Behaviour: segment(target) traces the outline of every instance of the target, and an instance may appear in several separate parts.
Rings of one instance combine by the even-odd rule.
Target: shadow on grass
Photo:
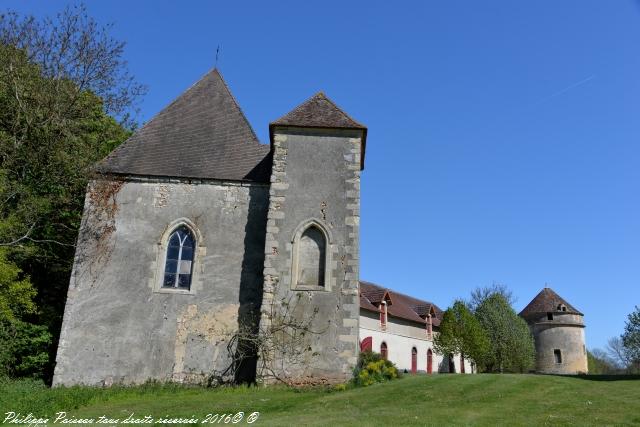
[[[607,375],[557,375],[549,374],[552,376],[562,377],[569,378],[573,378],[592,381],[627,381],[640,380],[640,375],[634,374],[629,374]]]

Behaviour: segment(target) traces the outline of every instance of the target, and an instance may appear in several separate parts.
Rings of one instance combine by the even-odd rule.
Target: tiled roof
[[[182,94],[95,167],[98,172],[116,174],[251,181],[268,183],[271,171],[270,147],[259,142],[254,132],[217,69],[213,69]]]
[[[563,313],[583,315],[583,314],[556,293],[550,288],[545,287],[519,314],[522,317],[526,318],[543,313],[552,312],[558,312],[558,306],[562,304],[567,307]]]
[[[408,296],[390,289],[379,286],[370,282],[360,281],[360,307],[367,310],[379,312],[378,308],[374,304],[380,303],[384,295],[388,293],[390,300],[388,307],[388,313],[389,315],[418,323],[425,324],[426,320],[424,318],[433,308],[435,315],[432,321],[433,326],[438,326],[442,317],[442,311],[433,303]]]
[[[367,128],[354,120],[321,92],[315,95],[285,115],[274,121],[270,125],[305,127],[328,128],[363,129]]]
[[[362,131],[361,162],[361,168],[364,169],[364,163],[366,146],[367,128],[363,125],[353,119],[341,109],[322,92],[319,92],[301,104],[285,115],[274,121],[269,124],[271,138],[273,138],[273,133],[274,127],[281,126],[285,126],[308,128],[325,128],[354,129]]]

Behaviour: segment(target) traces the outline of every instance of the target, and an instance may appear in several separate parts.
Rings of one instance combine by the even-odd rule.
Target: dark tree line
[[[0,375],[20,375],[51,376],[56,345],[62,318],[78,229],[82,213],[86,185],[92,175],[91,166],[128,137],[133,128],[136,103],[145,90],[129,73],[123,57],[124,43],[109,36],[110,26],[102,26],[89,16],[83,5],[66,8],[53,18],[38,19],[9,12],[0,15]]]

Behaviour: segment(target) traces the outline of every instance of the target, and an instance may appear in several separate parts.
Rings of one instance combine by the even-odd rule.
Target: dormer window
[[[557,310],[560,311],[565,312],[567,311],[567,307],[563,304],[559,304],[557,307]]]

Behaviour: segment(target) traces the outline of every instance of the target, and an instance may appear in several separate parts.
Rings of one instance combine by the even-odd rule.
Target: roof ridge
[[[321,91],[316,94],[321,96],[332,105],[342,114],[348,119],[360,126],[365,127],[364,125],[356,120],[347,113],[340,107],[322,91]]]
[[[179,100],[185,95],[195,88],[203,79],[216,70],[215,68],[208,71],[204,74],[187,88],[174,97],[171,102],[163,107],[153,115],[151,119],[144,123],[141,127],[137,129],[123,142],[115,148],[105,157],[94,166],[94,169],[100,165],[107,162],[110,158],[119,152],[122,148],[136,142],[132,137],[142,132],[158,119],[162,114],[164,112],[168,110]]]
[[[395,290],[391,288],[381,286],[372,282],[364,281],[365,280],[360,280],[360,282],[364,282],[366,284],[372,285],[382,289],[386,291],[387,292],[392,292],[401,296],[402,296],[418,301],[426,303],[428,305],[436,306],[439,310],[439,307],[434,303],[430,301],[425,300],[411,296]]]
[[[239,110],[240,114],[248,126],[255,139],[256,143],[263,145],[267,144],[261,144],[254,130],[237,100],[231,91],[224,78],[221,73],[216,66],[212,71],[216,73],[220,78],[222,82],[225,89],[231,98],[235,105],[238,110]]]

